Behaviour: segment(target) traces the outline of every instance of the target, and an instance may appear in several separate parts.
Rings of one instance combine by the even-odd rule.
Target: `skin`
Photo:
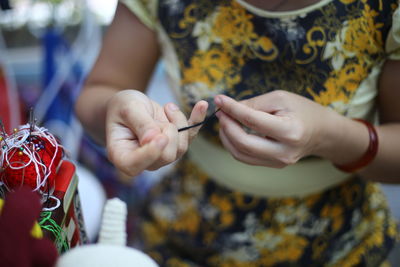
[[[106,144],[109,159],[123,173],[125,178],[134,177],[144,170],[155,170],[176,160],[186,151],[190,142],[198,132],[198,127],[178,133],[177,129],[203,121],[208,107],[207,101],[199,101],[194,107],[188,120],[175,104],[171,103],[162,106],[151,100],[144,93],[159,55],[159,51],[155,34],[144,25],[124,6],[119,3],[115,18],[105,36],[102,49],[95,65],[86,82],[85,87],[76,104],[76,111],[78,116],[88,133],[100,144]]]
[[[332,110],[322,106],[303,97],[284,91],[276,91],[244,101],[236,101],[224,95],[215,96],[215,103],[221,110],[217,115],[220,121],[220,137],[225,148],[238,160],[248,164],[279,168],[293,164],[305,156],[314,155],[329,159],[332,163],[341,165],[356,161],[363,155],[369,144],[369,137],[367,128],[362,124],[340,115]],[[383,107],[380,115],[382,124],[376,127],[379,139],[379,146],[378,153],[373,162],[358,172],[362,177],[379,182],[400,183],[400,160],[398,156],[400,152],[400,108],[397,102],[400,96],[399,89],[400,79],[394,73],[400,71],[400,61],[388,61],[385,65],[379,83],[380,88],[379,107]],[[249,133],[243,129],[242,124],[253,130],[258,134]]]
[[[110,160],[128,177],[133,177],[144,170],[153,170],[173,162],[185,153],[191,141],[197,134],[199,127],[179,133],[176,129],[204,121],[208,102],[203,101],[197,102],[188,120],[174,104],[170,103],[163,107],[147,97],[144,92],[160,53],[155,33],[142,24],[137,17],[124,6],[119,3],[115,18],[105,36],[102,50],[96,63],[77,102],[76,111],[85,128],[99,143],[106,144]],[[363,124],[342,116],[329,109],[298,95],[283,91],[276,91],[244,101],[236,101],[224,95],[215,96],[215,104],[222,110],[217,113],[221,126],[220,137],[226,149],[238,160],[248,164],[280,168],[293,164],[303,157],[310,155],[316,155],[327,159],[336,164],[344,164],[355,161],[362,156],[369,144],[368,131]],[[400,72],[400,61],[388,61],[384,66],[379,82],[379,106],[382,125],[377,127],[380,142],[377,156],[371,164],[359,172],[367,179],[384,182],[400,182],[400,108],[397,102],[400,97],[400,75],[393,75]],[[317,1],[288,1],[276,10],[287,10],[304,7]],[[242,125],[251,129],[258,134],[244,132]],[[262,1],[248,1],[253,4],[262,4]],[[275,5],[281,1],[270,1]]]

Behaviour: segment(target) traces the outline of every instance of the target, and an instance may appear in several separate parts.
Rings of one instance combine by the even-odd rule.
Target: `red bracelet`
[[[377,153],[378,149],[378,136],[375,127],[370,123],[369,122],[362,119],[354,119],[354,120],[362,123],[365,124],[368,130],[369,134],[369,145],[366,151],[361,158],[354,162],[348,164],[340,165],[335,165],[335,167],[342,171],[350,173],[353,173],[361,169],[371,163],[375,157]]]

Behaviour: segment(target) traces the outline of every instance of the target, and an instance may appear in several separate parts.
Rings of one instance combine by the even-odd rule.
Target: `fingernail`
[[[214,102],[218,105],[222,105],[223,102],[222,97],[218,96],[217,95],[214,99]]]
[[[143,145],[147,143],[152,139],[154,139],[152,138],[160,132],[155,129],[150,129],[146,131],[143,135],[141,139],[141,145]]]
[[[203,105],[202,107],[201,105],[201,110],[199,110],[203,113],[206,113],[208,109],[208,106],[207,105]]]
[[[168,107],[171,111],[175,111],[179,110],[179,107],[173,103],[169,103],[168,106]]]

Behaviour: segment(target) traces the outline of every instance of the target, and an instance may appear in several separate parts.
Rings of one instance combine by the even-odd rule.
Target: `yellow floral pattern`
[[[141,217],[143,221],[139,234],[144,242],[143,249],[163,266],[227,266],[309,266],[322,263],[326,266],[378,266],[384,262],[388,248],[392,246],[397,237],[396,224],[390,217],[385,198],[377,185],[354,178],[335,188],[303,198],[285,198],[265,199],[242,194],[222,188],[189,161],[183,160],[178,163],[177,169],[154,188],[152,197],[153,201],[148,216]],[[195,194],[188,194],[193,188],[200,188]],[[196,175],[203,176],[202,180],[197,179]],[[183,183],[175,183],[177,178]]]
[[[222,6],[203,21],[201,21],[195,24],[192,35],[197,38],[198,50],[194,52],[190,60],[189,66],[186,67],[184,62],[181,62],[182,76],[181,86],[191,87],[195,84],[198,98],[207,98],[211,94],[219,93],[226,88],[232,88],[241,82],[242,78],[241,71],[245,63],[245,58],[258,58],[264,60],[270,61],[276,58],[278,53],[278,49],[270,39],[264,36],[259,36],[255,31],[251,20],[253,16],[247,12],[237,4],[235,3],[230,6]],[[185,13],[184,19],[179,22],[180,27],[184,28],[194,23],[193,18],[190,13]],[[180,34],[173,34],[173,36],[178,36],[182,38]],[[194,8],[193,3],[189,9]]]
[[[299,94],[348,116],[353,116],[352,102],[365,103],[359,117],[366,117],[374,112],[374,93],[370,99],[359,101],[363,96],[363,85],[368,82],[376,84],[377,76],[373,77],[388,57],[385,47],[385,42],[392,24],[391,17],[398,5],[398,0],[331,0],[304,13],[299,12],[284,16],[271,16],[251,11],[235,0],[136,0],[157,9],[148,12],[154,17],[160,39],[168,43],[168,49],[163,52],[166,61],[184,110],[190,111],[194,103],[201,99],[212,101],[214,95],[222,93],[240,100],[280,89]],[[144,249],[163,266],[216,266],[220,267],[265,266],[375,266],[383,264],[388,252],[397,238],[396,225],[389,213],[383,194],[376,185],[355,178],[327,191],[302,198],[261,198],[230,191],[217,184],[187,158],[183,158],[172,173],[154,188],[145,214],[140,217],[143,221],[139,230]],[[209,123],[201,130],[209,140],[218,140],[218,124],[216,120]],[[377,91],[375,84],[369,90]]]
[[[207,100],[212,104],[213,95],[222,93],[239,100],[252,97],[278,89],[290,91],[307,97],[344,115],[369,117],[374,111],[373,99],[365,99],[359,115],[352,113],[352,102],[355,97],[361,97],[357,93],[363,84],[386,59],[385,41],[392,22],[386,18],[391,16],[397,6],[396,0],[390,0],[384,3],[370,0],[334,0],[307,13],[284,17],[265,17],[251,12],[235,1],[221,0],[211,2],[206,0],[195,1],[159,0],[158,19],[162,29],[170,39],[173,49],[167,53],[175,53],[178,63],[170,66],[179,72],[178,91],[184,110],[190,111],[195,102],[201,99]],[[216,135],[215,121],[207,126],[208,137]]]

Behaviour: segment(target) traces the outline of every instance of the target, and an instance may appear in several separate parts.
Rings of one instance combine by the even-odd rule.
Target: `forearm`
[[[387,61],[384,66],[379,81],[379,94],[378,105],[381,125],[376,126],[379,140],[378,152],[374,160],[367,166],[360,170],[359,174],[368,179],[381,182],[400,183],[400,107],[399,103],[400,95],[400,77],[398,73],[400,69],[400,61]],[[325,126],[326,132],[322,135],[320,155],[330,160],[335,164],[341,165],[356,161],[365,153],[369,144],[369,137],[367,128],[363,124],[341,116],[338,114],[331,113],[330,123]]]
[[[379,96],[378,101],[379,115],[381,126],[377,127],[380,142],[378,154],[373,163],[365,169],[362,173],[365,177],[383,182],[400,183],[400,101],[400,61],[388,60],[383,67],[379,81]]]
[[[98,58],[91,72],[88,77],[84,88],[76,104],[76,112],[86,131],[100,144],[105,144],[105,121],[107,109],[107,103],[118,91],[129,88],[133,88],[140,91],[145,91],[149,80],[159,57],[159,50],[157,38],[155,32],[148,28],[123,4],[118,4],[115,16],[104,37],[102,48]]]
[[[357,161],[367,150],[369,143],[369,136],[367,127],[362,123],[337,115],[335,119],[330,121],[331,125],[328,126],[327,131],[320,142],[322,144],[318,151],[318,155],[330,160],[333,164],[344,165]],[[376,156],[372,162],[358,171],[358,174],[364,178],[380,182],[400,183],[400,124],[394,123],[376,126],[379,142],[378,151]]]
[[[378,134],[379,138],[379,148],[378,153],[374,161],[368,166],[359,173],[365,178],[380,182],[389,183],[400,183],[400,123],[395,124],[387,124],[377,127]]]

